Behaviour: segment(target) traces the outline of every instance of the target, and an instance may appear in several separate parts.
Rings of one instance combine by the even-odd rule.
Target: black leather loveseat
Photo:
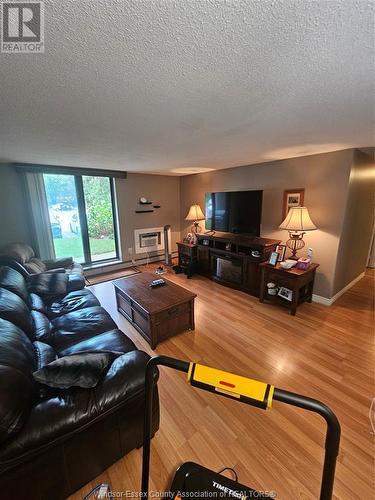
[[[34,250],[28,245],[23,243],[13,243],[0,247],[0,266],[9,266],[16,270],[27,279],[34,274],[56,272],[68,274],[68,285],[69,291],[78,290],[84,288],[85,284],[85,279],[82,265],[73,261],[71,257],[46,261],[43,261],[35,256]]]
[[[86,289],[53,296],[53,290],[43,297],[30,291],[30,284],[16,271],[8,267],[0,267],[0,499],[5,500],[63,499],[88,482],[129,451],[142,445],[144,376],[145,366],[149,358],[147,354],[136,349],[133,343],[117,326],[92,293]],[[117,356],[97,386],[90,389],[73,388],[63,390],[48,388],[45,394],[33,377],[33,372],[56,358],[81,351],[116,351]],[[155,390],[153,430],[157,430],[159,422],[158,396]],[[54,274],[41,287],[49,283],[52,289],[56,287]]]

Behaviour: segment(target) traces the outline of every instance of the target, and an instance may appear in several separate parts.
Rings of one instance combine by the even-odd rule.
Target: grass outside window
[[[81,240],[78,236],[77,238],[68,238],[54,239],[54,243],[56,255],[57,258],[70,256],[74,259],[78,259],[82,257],[82,245]],[[115,241],[111,239],[102,239],[90,238],[90,246],[92,255],[98,255],[105,254],[113,252],[115,257],[116,250],[115,245]]]

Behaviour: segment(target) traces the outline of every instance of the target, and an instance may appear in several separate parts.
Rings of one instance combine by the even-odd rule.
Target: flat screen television
[[[253,191],[223,192],[211,193],[205,193],[205,212],[206,218],[205,225],[207,230],[235,233],[244,233],[255,236],[260,236],[262,202],[263,190],[255,190]]]

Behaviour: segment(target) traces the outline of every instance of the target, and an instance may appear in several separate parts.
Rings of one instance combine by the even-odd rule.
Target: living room
[[[255,498],[370,498],[374,489],[373,437],[375,424],[373,343],[374,325],[374,130],[374,5],[370,2],[228,2],[200,0],[182,3],[121,1],[85,3],[25,2],[19,7],[4,1],[2,7],[1,95],[0,236],[0,372],[0,485],[4,499],[79,499],[136,496],[246,496]],[[32,36],[22,48],[13,31],[28,22],[24,16],[36,16],[43,51],[31,52]]]

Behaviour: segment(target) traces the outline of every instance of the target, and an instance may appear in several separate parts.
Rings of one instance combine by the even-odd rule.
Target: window
[[[96,176],[55,174],[43,174],[43,179],[47,201],[50,227],[56,259],[72,256],[75,261],[86,264],[118,258],[117,232],[114,206],[113,185],[113,179],[109,177]]]

